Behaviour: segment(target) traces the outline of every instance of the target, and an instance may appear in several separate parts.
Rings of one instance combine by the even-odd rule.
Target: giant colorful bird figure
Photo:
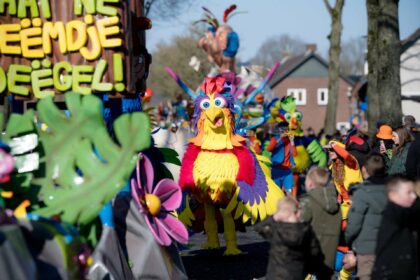
[[[293,195],[297,195],[299,175],[303,173],[312,163],[324,167],[327,165],[327,155],[322,148],[317,139],[305,136],[301,127],[302,123],[302,113],[297,110],[295,100],[291,95],[283,98],[276,104],[274,104],[273,109],[278,108],[278,112],[283,115],[286,120],[289,124],[289,133],[294,136],[293,147],[293,158],[295,164],[292,169],[294,178],[294,186],[292,191]]]
[[[219,248],[218,227],[217,217],[222,216],[226,246],[225,255],[233,255],[241,253],[237,247],[235,222],[246,222],[251,219],[252,223],[256,222],[258,218],[262,220],[274,213],[276,202],[283,197],[283,193],[270,178],[270,169],[245,145],[245,138],[235,133],[234,97],[231,93],[231,84],[222,76],[207,77],[201,87],[200,94],[195,98],[194,126],[197,134],[190,141],[182,162],[180,178],[180,185],[188,196],[204,208],[204,227],[208,240],[203,247],[209,249]],[[189,203],[191,199],[185,199],[184,210],[180,213],[179,217],[186,225],[191,226],[194,219],[196,224],[200,218],[193,215]]]

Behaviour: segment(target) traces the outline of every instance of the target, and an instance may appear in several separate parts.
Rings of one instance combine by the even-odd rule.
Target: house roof
[[[403,53],[413,45],[420,39],[420,28],[418,28],[418,29],[406,38],[407,39],[401,40],[401,53]]]
[[[328,63],[321,57],[317,54],[313,52],[307,52],[307,53],[289,58],[283,63],[279,67],[273,77],[268,84],[272,88],[282,81],[286,78],[301,66],[311,59],[315,59],[321,63],[325,67],[328,69]],[[351,85],[355,83],[346,77],[340,74],[339,76],[344,80]]]

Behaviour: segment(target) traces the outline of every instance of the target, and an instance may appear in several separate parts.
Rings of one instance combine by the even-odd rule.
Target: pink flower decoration
[[[132,195],[138,206],[140,212],[144,214],[147,223],[152,233],[159,244],[165,246],[169,246],[172,242],[171,237],[180,243],[185,244],[188,242],[188,233],[184,225],[169,212],[175,210],[181,205],[182,195],[179,185],[172,180],[168,179],[163,179],[153,188],[154,176],[154,171],[151,163],[147,156],[140,154],[140,159],[137,164],[136,171],[136,178],[131,180],[131,187]],[[144,182],[147,186],[142,186]]]

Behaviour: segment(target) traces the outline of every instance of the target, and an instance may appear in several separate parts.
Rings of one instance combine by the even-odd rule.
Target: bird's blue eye
[[[203,100],[200,102],[200,108],[203,109],[208,109],[210,106],[210,101],[207,99]]]
[[[220,97],[216,97],[218,98],[215,98],[214,103],[215,106],[221,108],[225,107],[226,106],[226,102],[224,98]]]

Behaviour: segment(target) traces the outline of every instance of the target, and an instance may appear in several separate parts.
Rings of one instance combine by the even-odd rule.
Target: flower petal
[[[141,153],[140,154],[141,158],[137,164],[136,171],[137,178],[137,182],[139,186],[139,188],[143,188],[145,193],[152,193],[153,188],[154,174],[153,166],[152,166],[151,162],[147,156]],[[142,186],[142,181],[143,183],[145,178],[146,182],[146,186]]]
[[[142,206],[140,202],[140,197],[144,196],[144,192],[140,187],[139,189],[138,184],[136,180],[135,179],[131,179],[131,195],[137,203],[138,207],[142,208]]]
[[[172,241],[165,229],[161,224],[158,218],[153,217],[150,215],[145,215],[145,219],[153,235],[158,243],[163,246],[169,246],[172,242]]]
[[[172,180],[170,179],[163,179],[158,183],[153,192],[154,195],[158,196],[161,202],[161,206],[167,211],[171,211],[175,210],[180,206],[182,198],[182,193],[180,188],[179,185]]]
[[[158,219],[156,219],[157,223],[159,223],[162,228],[174,239],[180,243],[185,244],[188,242],[189,235],[187,230],[183,224],[182,222],[181,222],[176,218],[170,214],[166,213],[161,214],[163,215],[159,215]]]

